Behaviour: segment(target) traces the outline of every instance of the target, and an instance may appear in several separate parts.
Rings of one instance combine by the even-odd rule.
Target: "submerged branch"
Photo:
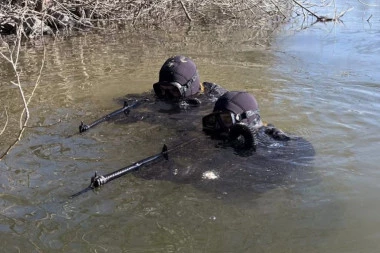
[[[369,7],[379,7],[380,5],[373,4],[369,4],[362,1],[363,0],[358,0],[358,2]]]
[[[304,10],[305,10],[310,14],[316,18],[318,19],[316,20],[320,19],[320,17],[314,13],[304,6],[299,3],[298,1],[294,0],[292,1],[295,3]]]
[[[186,16],[191,23],[192,19],[185,6],[182,0],[180,0],[181,5],[186,15]]]
[[[323,22],[340,21],[340,18],[347,12],[353,9],[354,8],[351,8],[347,10],[342,12],[334,17],[333,18],[324,16],[320,16],[309,10],[308,8],[301,4],[296,0],[291,0],[300,7],[301,7],[302,10],[304,10],[314,17],[316,18],[316,22]]]

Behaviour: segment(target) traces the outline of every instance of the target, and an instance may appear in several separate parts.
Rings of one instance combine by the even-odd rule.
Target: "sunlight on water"
[[[367,22],[368,16],[379,17],[380,9],[356,4],[353,0],[338,6],[343,9],[354,5],[355,9],[346,14],[342,19],[344,23],[326,24],[315,24],[307,29],[282,35],[277,41],[276,46],[281,64],[276,66],[286,82],[285,94],[293,94],[293,101],[312,124],[309,130],[312,134],[309,138],[315,145],[317,153],[316,165],[325,178],[324,182],[330,182],[334,188],[333,193],[335,197],[346,209],[342,214],[342,227],[338,226],[335,242],[331,242],[330,249],[335,252],[356,252],[362,250],[366,252],[378,251],[379,247],[376,242],[378,237],[377,228],[380,217],[377,213],[368,211],[378,209],[378,160],[376,152],[378,148],[379,139],[376,134],[378,130],[378,119],[380,115],[379,91],[378,90],[380,77],[376,67],[380,64],[377,54],[379,48],[378,37],[379,18],[375,18]]]

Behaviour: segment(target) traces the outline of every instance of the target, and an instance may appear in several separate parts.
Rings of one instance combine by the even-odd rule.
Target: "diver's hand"
[[[266,134],[271,136],[273,138],[277,140],[285,141],[290,140],[290,137],[285,133],[281,130],[275,127],[272,124],[268,124],[266,127],[265,132]]]

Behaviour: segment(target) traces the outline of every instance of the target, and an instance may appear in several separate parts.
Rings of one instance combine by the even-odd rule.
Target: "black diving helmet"
[[[187,98],[199,93],[201,89],[200,81],[198,72],[195,64],[190,58],[183,56],[175,56],[166,60],[160,70],[159,75],[159,81],[153,85],[154,91],[158,98],[167,99],[172,99]]]

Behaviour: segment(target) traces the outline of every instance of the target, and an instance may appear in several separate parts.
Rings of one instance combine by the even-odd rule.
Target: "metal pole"
[[[126,115],[129,113],[129,109],[137,105],[138,101],[134,101],[130,106],[126,100],[124,103],[124,104],[123,108],[117,110],[108,114],[101,118],[95,121],[88,125],[84,124],[83,121],[81,123],[79,127],[79,132],[82,133],[99,124],[110,119],[115,116],[121,113],[125,113]]]

